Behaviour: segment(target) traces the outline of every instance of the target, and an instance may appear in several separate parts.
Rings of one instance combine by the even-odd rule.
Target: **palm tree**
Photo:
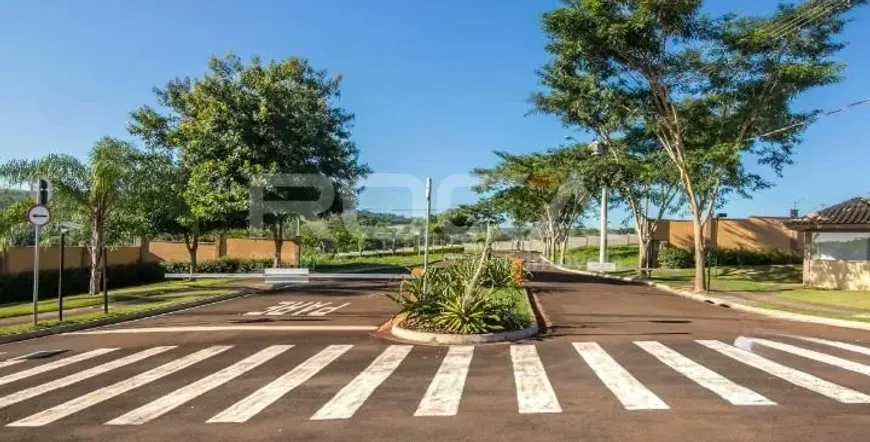
[[[24,184],[39,178],[49,180],[52,191],[50,206],[56,220],[62,217],[89,226],[90,236],[87,245],[89,249],[91,271],[89,289],[90,294],[97,293],[103,276],[100,265],[106,244],[107,225],[129,225],[130,220],[122,217],[125,207],[132,207],[137,203],[131,195],[124,197],[125,191],[135,187],[135,180],[140,179],[139,168],[140,152],[131,144],[114,138],[104,137],[95,143],[90,152],[87,163],[69,155],[61,154],[52,154],[36,160],[14,160],[0,166],[0,178],[15,184]]]

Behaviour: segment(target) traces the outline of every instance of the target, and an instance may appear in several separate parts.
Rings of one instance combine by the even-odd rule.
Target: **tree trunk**
[[[699,216],[693,216],[694,247],[695,263],[694,292],[701,292],[706,289],[705,266],[705,241],[703,229],[704,225],[701,221]]]
[[[638,276],[642,279],[648,279],[650,273],[648,269],[652,265],[649,261],[650,252],[650,248],[652,244],[652,239],[650,235],[638,235],[639,244],[638,263]]]
[[[194,226],[192,233],[185,233],[185,242],[190,258],[189,268],[190,278],[191,280],[195,279],[193,275],[197,272],[197,253],[199,242],[199,235],[198,226]]]
[[[283,223],[279,222],[278,225],[272,228],[273,235],[274,247],[273,268],[277,268],[281,266],[281,259],[283,244]]]
[[[90,296],[99,293],[101,285],[102,276],[102,269],[101,265],[104,251],[104,246],[103,221],[101,215],[96,214],[93,219],[91,229],[91,240],[89,246],[91,266],[90,271],[89,292]]]
[[[565,263],[565,258],[569,240],[569,236],[566,232],[563,236],[560,253],[559,261],[560,265],[564,265]]]

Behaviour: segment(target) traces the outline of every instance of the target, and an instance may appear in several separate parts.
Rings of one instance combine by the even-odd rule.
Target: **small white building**
[[[786,224],[791,229],[803,232],[804,240],[803,282],[805,286],[819,288],[853,290],[870,290],[870,198],[858,197],[810,214],[804,217],[789,220]]]

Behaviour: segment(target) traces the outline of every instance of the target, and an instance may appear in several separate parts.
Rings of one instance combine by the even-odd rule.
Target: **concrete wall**
[[[11,274],[33,271],[33,247],[10,247],[0,255],[0,273]],[[109,250],[108,257],[108,264],[113,265],[138,263],[141,258],[140,246],[134,247],[121,247]],[[64,254],[64,268],[90,267],[90,257],[89,250],[85,247],[65,247]],[[40,270],[53,270],[58,268],[60,263],[60,247],[40,247]]]
[[[721,219],[716,227],[714,222],[708,222],[704,231],[704,235],[710,245],[716,244],[721,248],[742,248],[755,249],[774,248],[783,252],[800,253],[802,249],[802,241],[799,233],[788,229],[783,225],[784,218],[766,217],[752,217],[745,219]],[[692,249],[694,235],[692,222],[688,220],[663,220],[657,228],[654,236],[657,241],[670,244],[683,249]]]
[[[142,262],[151,262],[172,261],[189,262],[189,255],[184,242],[145,241],[141,246],[110,248],[108,254],[108,265],[130,264]],[[264,239],[230,238],[224,240],[222,247],[220,242],[200,243],[197,252],[197,258],[199,262],[216,259],[222,256],[246,259],[271,259],[275,253],[273,240]],[[12,274],[33,271],[33,247],[10,247],[0,254],[0,274]],[[84,268],[90,266],[90,256],[87,247],[66,247],[64,253],[64,268]],[[40,270],[58,269],[59,265],[59,247],[40,247]],[[282,262],[288,265],[297,265],[299,255],[296,243],[291,240],[285,240],[282,249]]]
[[[244,259],[272,259],[274,255],[274,242],[270,239],[240,238],[225,238],[213,243],[200,243],[197,253],[197,258],[199,262],[225,257]],[[189,254],[183,242],[151,242],[149,246],[149,254],[160,261],[166,261],[189,262]],[[282,248],[282,262],[287,265],[297,265],[299,256],[297,244],[291,240],[284,240]]]
[[[228,238],[226,241],[226,252],[225,256],[248,259],[273,259],[275,252],[275,248],[274,241],[270,239],[254,239]],[[292,241],[284,241],[282,246],[281,255],[282,262],[295,265],[298,259],[298,252],[296,243]]]
[[[149,261],[172,261],[189,262],[190,256],[188,251],[184,242],[174,242],[154,241],[149,244],[148,249]],[[219,257],[217,251],[218,249],[216,243],[211,243],[205,242],[198,245],[196,254],[198,262],[215,259]]]
[[[803,276],[804,285],[810,287],[828,289],[857,290],[870,290],[870,261],[844,261],[804,259]]]

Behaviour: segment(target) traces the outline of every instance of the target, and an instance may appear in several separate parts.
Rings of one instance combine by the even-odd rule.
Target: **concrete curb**
[[[571,269],[554,264],[542,256],[541,259],[557,269],[571,273],[597,277],[604,279],[616,280],[641,284],[672,294],[708,304],[757,314],[778,319],[854,329],[870,331],[870,323],[859,322],[840,319],[828,318],[774,310],[725,301],[718,298],[674,288],[664,284],[632,278],[593,272]]]
[[[212,304],[254,294],[267,292],[269,290],[253,289],[242,289],[228,294],[169,306],[130,314],[107,318],[103,318],[88,322],[73,324],[62,325],[28,332],[0,337],[0,345],[20,341],[53,335],[83,330],[132,321]]]
[[[460,345],[505,342],[521,340],[534,336],[546,328],[542,325],[539,318],[540,312],[538,305],[532,301],[526,288],[526,299],[530,306],[532,325],[526,328],[507,332],[467,335],[434,333],[417,331],[403,328],[399,325],[400,321],[393,323],[390,332],[394,337],[413,343],[433,345]]]

